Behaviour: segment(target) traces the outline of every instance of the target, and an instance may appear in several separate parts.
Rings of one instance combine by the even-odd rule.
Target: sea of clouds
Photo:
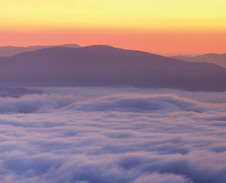
[[[45,93],[22,95],[18,97],[0,97],[0,182],[7,183],[110,183],[226,183],[226,92],[219,93],[191,92],[168,90],[159,90],[124,88],[78,88],[40,88]]]

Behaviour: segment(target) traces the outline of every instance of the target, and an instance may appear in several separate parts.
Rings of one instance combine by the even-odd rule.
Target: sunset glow
[[[225,51],[226,35],[226,2],[223,0],[213,0],[201,1],[193,0],[189,1],[163,0],[159,1],[153,0],[92,0],[65,0],[67,1],[54,0],[26,1],[9,0],[7,1],[2,1],[0,9],[0,32],[1,46],[12,45],[19,45],[21,46],[43,44],[68,43],[75,43],[83,45],[98,44],[108,44],[125,48],[136,49],[168,55],[177,54],[195,54],[209,52],[209,51],[221,53]]]
[[[226,183],[226,32],[226,0],[0,0],[0,151],[0,183]]]

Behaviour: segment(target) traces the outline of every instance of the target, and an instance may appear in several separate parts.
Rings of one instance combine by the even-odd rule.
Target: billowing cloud
[[[78,108],[79,110],[88,111],[109,111],[130,112],[161,112],[161,113],[165,112],[182,111],[180,110],[185,111],[204,112],[205,108],[200,106],[197,102],[182,98],[178,97],[174,95],[122,95],[118,96],[113,96],[100,98],[96,100],[92,101],[92,103],[84,104],[83,104]]]
[[[56,89],[49,89],[47,94],[39,94],[25,95],[17,98],[5,97],[0,98],[0,179],[2,183],[27,182],[58,183],[62,182],[71,183],[145,183],[149,182],[158,183],[219,183],[226,182],[226,145],[225,141],[226,135],[225,115],[226,105],[223,93],[205,93],[201,95],[208,96],[205,100],[193,100],[188,96],[199,95],[201,93],[170,91],[160,92],[141,90],[132,91],[128,89],[110,91],[103,88],[81,88],[77,89],[69,89],[65,92],[53,93]]]
[[[61,95],[47,95],[43,94],[39,95],[37,94],[34,94],[30,95],[24,95],[18,98],[8,97],[0,97],[0,113],[25,113],[44,112],[49,112],[50,110],[54,110],[59,109],[68,105],[76,101],[76,97],[69,95],[65,96]]]
[[[155,173],[153,174],[147,175],[139,177],[135,182],[136,183],[148,183],[152,182],[157,183],[191,183],[193,182],[189,180],[184,177],[179,175],[169,174],[159,174]]]

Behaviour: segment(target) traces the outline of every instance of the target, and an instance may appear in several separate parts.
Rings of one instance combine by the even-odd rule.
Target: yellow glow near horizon
[[[220,53],[226,50],[226,0],[0,0],[0,46],[15,45],[33,45],[74,43],[83,45],[98,44],[107,44],[120,47],[147,51],[155,53],[171,55],[174,54],[193,54],[213,52]]]
[[[226,0],[179,0],[108,0],[37,0],[1,0],[0,15],[0,29],[8,30],[55,29],[122,29],[155,30],[188,30],[192,31],[201,30],[226,30]]]

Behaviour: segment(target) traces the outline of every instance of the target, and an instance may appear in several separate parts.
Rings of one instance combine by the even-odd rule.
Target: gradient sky
[[[135,49],[147,51],[165,55],[186,54],[198,54],[210,52],[223,53],[226,49],[226,1],[224,0],[162,0],[63,0],[9,0],[5,1],[1,0],[0,15],[0,46],[12,45],[21,46],[47,44],[76,43],[83,46],[93,44],[107,44],[124,48]]]

